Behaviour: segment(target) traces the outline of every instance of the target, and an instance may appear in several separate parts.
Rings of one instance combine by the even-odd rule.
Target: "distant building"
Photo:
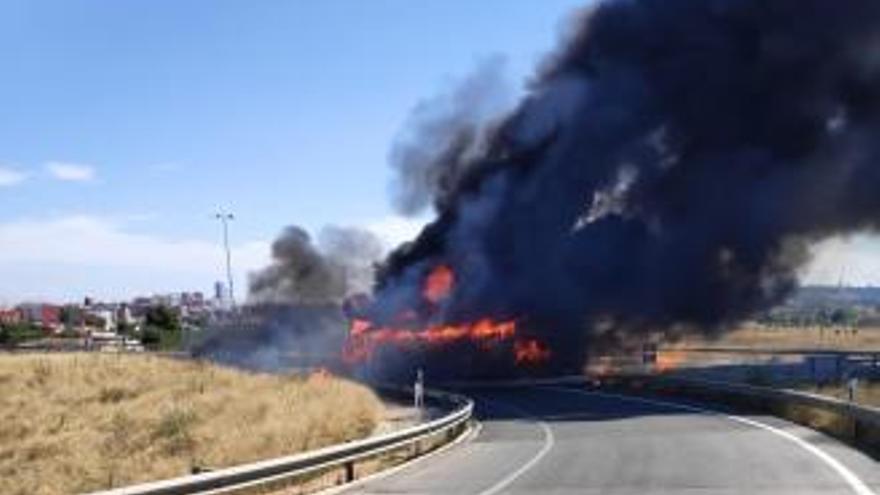
[[[140,352],[145,349],[138,339],[122,336],[112,332],[91,332],[86,339],[86,348],[103,352]]]
[[[229,295],[228,287],[223,282],[217,281],[214,285],[214,297],[212,301],[212,305],[214,309],[230,309],[231,305],[231,299]]]
[[[0,308],[0,324],[11,325],[17,324],[22,322],[24,318],[21,311],[17,308],[7,308],[9,309]]]
[[[40,325],[45,328],[54,330],[61,326],[61,307],[54,305],[42,303],[31,303],[29,304],[23,304],[18,307],[22,314],[23,319],[31,323]]]
[[[124,303],[118,307],[116,314],[116,318],[119,323],[125,325],[133,325],[137,322],[133,315],[131,308],[128,304]]]
[[[225,301],[227,293],[226,288],[224,283],[220,281],[216,281],[214,285],[214,299],[218,301]]]
[[[89,314],[102,331],[107,332],[113,332],[117,329],[116,308],[109,306],[102,305],[94,307],[88,311]]]
[[[181,305],[194,309],[203,307],[205,305],[205,301],[204,296],[202,292],[183,292],[181,295]]]

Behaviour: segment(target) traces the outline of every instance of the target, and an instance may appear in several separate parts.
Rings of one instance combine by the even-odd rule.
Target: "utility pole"
[[[231,262],[231,253],[229,244],[228,223],[234,219],[234,215],[230,213],[226,213],[222,211],[215,214],[215,218],[219,220],[222,224],[223,232],[223,238],[226,260],[226,271],[229,297],[232,309],[235,309],[234,287],[233,282]]]

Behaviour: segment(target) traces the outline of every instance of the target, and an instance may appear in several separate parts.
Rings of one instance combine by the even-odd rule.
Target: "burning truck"
[[[472,321],[450,322],[444,318],[443,309],[449,302],[455,286],[455,273],[451,267],[441,264],[428,271],[422,287],[412,305],[386,318],[376,310],[375,301],[365,295],[355,296],[346,302],[345,311],[351,322],[348,337],[342,353],[344,361],[353,366],[369,366],[374,359],[386,365],[390,362],[393,369],[425,367],[445,377],[476,376],[510,376],[517,369],[528,373],[543,370],[552,353],[542,342],[523,333],[515,319],[497,320],[487,317]]]

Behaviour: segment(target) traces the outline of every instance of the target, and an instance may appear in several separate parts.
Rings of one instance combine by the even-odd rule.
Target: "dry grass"
[[[196,466],[220,467],[298,452],[369,435],[380,420],[382,405],[373,393],[357,384],[326,376],[303,378],[251,374],[203,363],[167,359],[148,355],[67,354],[63,355],[0,355],[0,493],[12,495],[74,493],[182,475]]]
[[[718,340],[706,340],[696,337],[686,339],[671,346],[676,348],[700,346],[761,348],[766,349],[807,348],[863,351],[869,349],[880,350],[880,328],[859,328],[854,331],[850,328],[818,327],[769,327],[757,324],[747,324],[722,335]]]

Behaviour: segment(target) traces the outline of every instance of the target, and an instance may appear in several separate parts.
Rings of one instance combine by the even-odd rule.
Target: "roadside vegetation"
[[[75,345],[80,349],[87,348],[87,337],[96,331],[104,333],[111,332],[132,342],[139,342],[146,349],[164,351],[177,351],[185,347],[189,336],[194,330],[198,331],[205,327],[205,317],[194,317],[182,318],[179,310],[165,305],[158,305],[148,308],[139,324],[120,322],[114,327],[107,330],[105,320],[101,317],[89,314],[70,306],[62,307],[60,311],[60,324],[56,326],[47,326],[37,322],[28,321],[0,322],[0,348],[13,349],[25,347],[50,349],[64,343]]]
[[[0,347],[5,346],[14,346],[27,341],[41,338],[46,334],[39,326],[23,322],[21,323],[0,323]]]
[[[216,468],[299,452],[369,435],[378,425],[382,412],[381,403],[369,389],[322,373],[301,377],[254,374],[200,362],[177,360],[148,355],[105,355],[93,354],[0,355],[0,493],[9,495],[78,493],[183,475],[198,469]]]
[[[880,354],[880,327],[816,326],[786,326],[749,323],[713,339],[690,337],[677,342],[664,344],[658,361],[666,371],[696,367],[710,367],[719,362],[721,367],[733,364],[747,366],[751,363],[755,365],[742,379],[749,384],[758,386],[791,388],[848,400],[848,392],[845,376],[827,377],[814,381],[808,378],[777,373],[769,362],[773,350],[813,350],[875,352]],[[875,379],[859,378],[855,400],[859,404],[880,407],[880,381]],[[799,362],[803,357],[776,356],[780,364]],[[714,353],[687,352],[691,349],[716,349]],[[744,348],[757,354],[743,354],[736,351]],[[844,362],[841,373],[845,373],[848,365]],[[826,367],[834,365],[825,363]]]
[[[757,323],[748,323],[721,335],[716,339],[708,339],[700,337],[690,337],[663,347],[676,348],[699,347],[739,347],[769,349],[804,348],[865,351],[867,349],[880,349],[880,327],[822,326],[770,326]]]

